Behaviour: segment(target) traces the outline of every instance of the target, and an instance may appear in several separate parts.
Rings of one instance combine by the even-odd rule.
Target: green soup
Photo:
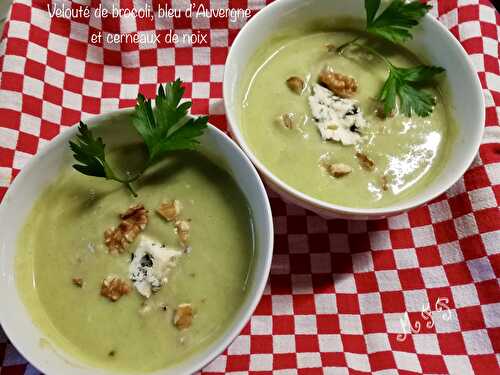
[[[416,194],[424,189],[439,173],[448,156],[455,126],[441,87],[429,88],[437,98],[437,104],[431,116],[423,118],[415,116],[409,118],[399,114],[392,118],[380,119],[376,114],[377,105],[375,100],[388,74],[385,65],[372,55],[357,51],[350,51],[341,56],[327,49],[328,45],[338,46],[360,35],[355,32],[340,31],[336,32],[306,32],[301,35],[294,33],[277,36],[267,41],[252,58],[243,81],[241,102],[240,121],[244,138],[258,159],[277,177],[294,188],[310,196],[331,203],[352,207],[375,207],[388,206]],[[333,67],[335,71],[354,77],[360,85],[354,97],[363,112],[368,125],[362,132],[363,140],[356,147],[344,145],[338,142],[322,140],[311,113],[308,99],[320,73],[325,66]],[[383,45],[384,52],[396,66],[408,67],[422,63],[405,49]],[[352,172],[340,178],[335,178],[321,167],[324,160],[351,166]],[[302,95],[298,95],[287,87],[286,80],[293,76],[302,77],[306,85]],[[369,171],[361,166],[355,152],[362,151],[374,162],[374,170]],[[284,113],[293,113],[295,124],[293,130],[285,127],[275,120]]]
[[[20,237],[16,262],[17,284],[35,321],[55,346],[78,357],[88,364],[121,372],[149,372],[177,363],[210,344],[223,333],[243,301],[253,253],[252,219],[246,200],[231,176],[199,152],[183,152],[169,157],[141,180],[138,186],[139,197],[135,198],[119,184],[81,175],[68,166],[64,167],[56,181],[43,191],[31,212]],[[103,242],[103,231],[118,224],[119,217],[131,204],[142,203],[149,212],[149,222],[142,234],[174,247],[178,240],[172,225],[155,213],[161,201],[176,199],[182,203],[181,217],[191,220],[190,239],[191,251],[181,256],[162,288],[147,300],[147,311],[144,307],[145,298],[132,287],[130,293],[113,302],[99,294],[103,279],[112,273],[127,280],[131,255],[138,243],[140,235],[123,254],[111,255]],[[133,170],[142,159],[144,151],[140,146],[130,145],[114,149],[112,161]],[[190,303],[195,311],[192,324],[188,329],[180,330],[173,325],[173,317],[176,305]],[[79,288],[71,282],[76,277],[83,279],[83,287]]]

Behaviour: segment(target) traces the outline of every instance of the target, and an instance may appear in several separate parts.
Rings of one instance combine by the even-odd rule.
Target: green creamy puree
[[[308,195],[327,202],[352,207],[375,207],[388,206],[422,191],[439,173],[448,156],[454,125],[442,92],[445,88],[437,87],[430,89],[437,97],[437,104],[431,116],[423,118],[398,115],[392,118],[380,119],[376,114],[377,105],[376,98],[388,75],[385,65],[376,57],[353,47],[340,56],[326,47],[330,45],[338,46],[361,35],[355,32],[308,32],[298,35],[291,33],[270,38],[254,55],[243,80],[240,119],[243,136],[255,155],[270,171],[287,184]],[[353,99],[357,100],[368,124],[362,133],[363,137],[360,144],[348,146],[331,140],[323,141],[311,113],[308,100],[321,71],[326,67],[331,67],[336,72],[354,77],[359,85]],[[384,45],[382,51],[394,65],[408,68],[422,63],[406,49]],[[336,179],[323,166],[325,161],[346,164],[352,168],[352,173]],[[293,76],[302,78],[306,86],[301,96],[288,89],[286,81]],[[355,155],[357,151],[364,153],[376,164],[373,171],[363,169]],[[289,129],[277,120],[281,115],[292,112],[295,121],[294,128]]]
[[[54,346],[74,355],[88,364],[121,372],[149,372],[179,362],[210,344],[222,334],[243,301],[253,253],[253,239],[251,215],[245,198],[230,175],[215,165],[199,152],[184,152],[173,155],[141,179],[137,185],[139,196],[135,198],[120,184],[82,175],[66,165],[56,181],[44,190],[35,205],[20,236],[16,268],[18,286],[34,319]],[[177,265],[169,275],[168,282],[147,301],[148,310],[143,308],[144,298],[133,288],[115,303],[100,295],[102,280],[111,274],[115,274],[128,281],[128,267],[140,236],[120,255],[111,255],[103,242],[103,231],[120,223],[118,216],[133,204],[142,203],[149,211],[149,223],[143,233],[165,245],[179,247],[173,224],[165,221],[155,212],[161,202],[178,199],[183,207],[180,217],[191,220],[190,241],[191,251],[179,258]],[[142,159],[144,151],[140,146],[129,145],[116,149],[112,154],[112,162],[133,169]],[[191,303],[195,313],[191,327],[181,331],[173,325],[174,308],[183,303]],[[74,277],[82,278],[84,287],[80,288],[71,282]]]

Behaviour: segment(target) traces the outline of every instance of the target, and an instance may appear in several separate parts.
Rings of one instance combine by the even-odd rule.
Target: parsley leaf
[[[127,180],[117,177],[109,165],[106,161],[105,152],[105,145],[100,137],[96,138],[86,124],[80,121],[77,138],[76,142],[70,141],[70,147],[73,152],[73,158],[82,164],[73,164],[73,168],[79,172],[88,176],[101,177],[111,180],[117,181],[126,185],[133,195],[138,196],[130,184],[134,179]]]
[[[411,68],[400,68],[395,66],[381,53],[367,43],[356,43],[361,37],[356,38],[341,45],[336,49],[340,56],[351,44],[364,49],[379,57],[388,67],[389,75],[378,96],[378,100],[383,104],[384,114],[388,116],[393,113],[399,98],[400,112],[409,117],[414,113],[421,117],[425,117],[431,114],[436,103],[436,98],[429,92],[422,90],[422,86],[429,83],[434,76],[445,71],[442,67],[423,65]],[[394,0],[377,16],[382,0],[365,0],[366,22],[366,31],[372,34],[386,39],[394,43],[401,43],[413,38],[409,30],[418,24],[420,20],[432,7],[417,0],[406,2],[402,0]]]
[[[206,116],[195,119],[188,116],[188,111],[191,106],[191,102],[180,103],[184,93],[181,80],[177,80],[166,85],[165,89],[160,85],[155,102],[156,107],[153,111],[151,100],[145,99],[143,95],[139,94],[133,124],[136,129],[144,140],[148,150],[149,158],[149,162],[153,163],[170,151],[186,149],[192,149],[200,142],[196,139],[202,135],[208,120]]]
[[[82,164],[74,164],[73,168],[82,173],[89,176],[102,177],[109,178],[109,168],[106,168],[107,164],[105,158],[105,145],[101,138],[95,138],[85,123],[81,122],[78,129],[79,131],[76,142],[70,141],[70,147],[74,154],[74,159]]]
[[[431,114],[436,103],[436,98],[430,93],[420,89],[420,86],[430,82],[435,75],[444,72],[444,68],[433,66],[426,66],[424,65],[412,68],[400,68],[390,65],[390,69],[389,76],[382,89],[378,98],[384,105],[384,112],[387,116],[396,108],[396,98],[399,98],[400,110],[402,113],[409,117],[414,113],[421,117],[425,117]]]
[[[394,43],[401,43],[413,38],[409,30],[418,24],[420,20],[432,7],[416,0],[408,3],[402,0],[393,0],[389,5],[378,17],[375,17],[380,7],[381,0],[365,0],[365,6],[367,21],[367,26],[366,30],[370,33],[380,36]]]
[[[79,172],[88,176],[101,177],[117,181],[126,185],[133,195],[137,196],[131,185],[133,181],[137,180],[153,163],[164,157],[166,153],[177,150],[194,149],[199,143],[198,139],[203,133],[207,126],[208,116],[193,118],[188,115],[188,111],[191,106],[191,102],[180,103],[185,91],[182,85],[182,81],[178,80],[159,87],[155,102],[157,107],[153,110],[151,100],[146,99],[142,94],[138,94],[133,121],[133,125],[144,141],[148,150],[149,158],[142,171],[133,177],[118,178],[106,161],[105,145],[101,137],[96,138],[86,124],[80,121],[79,132],[75,141],[69,142],[75,160],[82,164],[74,164],[73,168]]]
[[[381,0],[366,0],[365,3],[365,8],[367,20],[367,25],[370,25],[373,21],[378,10],[380,6]]]

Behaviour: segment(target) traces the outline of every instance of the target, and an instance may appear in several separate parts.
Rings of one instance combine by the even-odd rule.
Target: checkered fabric
[[[461,42],[477,70],[486,98],[486,135],[478,156],[469,170],[448,192],[424,206],[390,219],[366,222],[323,219],[270,195],[276,232],[273,265],[267,288],[251,320],[230,347],[201,372],[208,374],[231,373],[272,374],[337,374],[352,373],[405,374],[411,373],[500,374],[500,291],[498,281],[500,270],[500,83],[499,52],[500,16],[487,0],[439,0],[431,11]],[[36,151],[65,128],[93,115],[133,105],[138,91],[153,97],[157,84],[179,77],[186,82],[187,95],[193,98],[193,113],[210,115],[211,122],[224,129],[225,123],[222,101],[222,79],[228,48],[245,21],[211,18],[160,20],[82,18],[67,20],[49,18],[46,0],[15,0],[0,43],[0,197],[4,195],[9,183]],[[105,33],[168,33],[173,28],[179,34],[205,33],[209,39],[200,45],[179,44],[89,43],[90,37],[101,29]],[[39,374],[10,344],[0,328],[0,374]],[[212,8],[251,8],[253,13],[265,5],[266,0],[196,0]],[[75,8],[100,5],[98,0],[57,0]],[[115,0],[124,9],[140,4],[145,0]],[[169,0],[168,4],[180,9],[189,6],[188,0]],[[103,5],[110,6],[113,0],[102,0]]]

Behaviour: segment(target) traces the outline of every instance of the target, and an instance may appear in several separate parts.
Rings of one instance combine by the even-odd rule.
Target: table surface
[[[324,219],[270,195],[275,225],[275,246],[271,274],[266,290],[251,320],[227,350],[204,369],[203,373],[233,372],[259,374],[428,373],[499,374],[500,346],[500,210],[500,83],[499,52],[500,16],[487,0],[441,0],[431,2],[434,6],[431,11],[461,42],[478,72],[486,100],[486,134],[479,153],[470,169],[448,192],[426,205],[392,218],[368,222]],[[179,19],[169,23],[134,21],[121,23],[96,19],[50,20],[44,0],[15,0],[0,43],[0,200],[11,181],[32,155],[64,128],[96,114],[133,105],[138,90],[152,97],[157,84],[179,77],[184,80],[196,114],[209,114],[211,122],[224,129],[226,125],[222,101],[222,77],[228,48],[244,22],[230,22],[226,19]],[[208,33],[209,39],[203,46],[173,45],[140,46],[132,44],[96,46],[88,43],[89,35],[97,30],[133,32],[170,28],[182,33],[200,30]],[[6,375],[39,373],[13,347],[0,329],[0,374]],[[265,0],[205,0],[196,2],[215,7],[251,8],[253,14],[266,4]],[[421,328],[404,337],[401,319]],[[188,0],[168,0],[173,6],[184,7]],[[81,0],[77,3],[97,6],[99,1]],[[120,6],[132,6],[132,0],[120,0]],[[431,312],[428,316],[421,311],[428,306]]]

